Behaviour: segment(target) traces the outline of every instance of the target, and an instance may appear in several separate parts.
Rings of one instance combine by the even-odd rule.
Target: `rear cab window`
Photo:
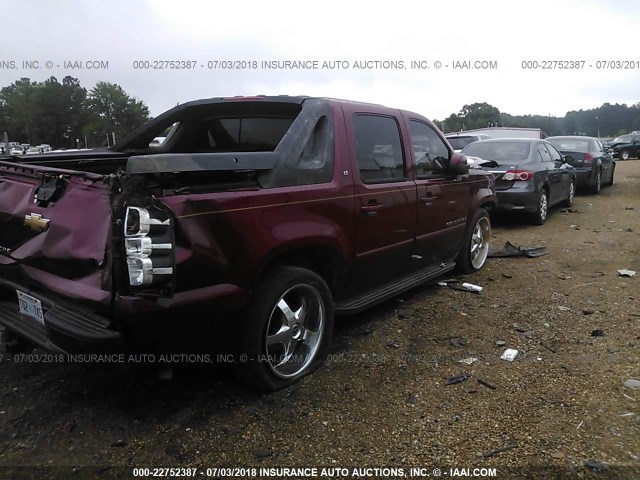
[[[212,185],[249,184],[264,188],[330,183],[334,173],[334,130],[333,113],[330,103],[322,99],[308,99],[301,101],[295,98],[291,101],[221,100],[205,101],[187,110],[173,110],[162,120],[142,134],[124,140],[119,150],[134,155],[142,155],[138,162],[134,159],[127,163],[157,162],[153,167],[143,167],[150,172],[155,167],[161,174],[167,167],[163,164],[171,160],[174,171],[182,172],[180,180],[185,186],[205,181]],[[238,163],[238,159],[248,161],[248,168],[216,168],[233,162]],[[163,153],[164,157],[144,156],[149,153]],[[196,164],[198,168],[186,168]],[[259,163],[264,161],[265,169]]]

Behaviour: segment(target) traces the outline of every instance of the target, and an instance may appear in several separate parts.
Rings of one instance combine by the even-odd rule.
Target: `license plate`
[[[44,315],[41,302],[40,300],[34,297],[17,290],[18,302],[20,312],[31,317],[35,319],[39,322],[44,325]]]

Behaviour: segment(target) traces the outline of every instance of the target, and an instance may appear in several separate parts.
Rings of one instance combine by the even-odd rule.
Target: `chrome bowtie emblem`
[[[25,215],[24,225],[30,227],[32,231],[39,232],[45,231],[48,227],[50,223],[49,219],[44,218],[39,214],[32,213],[32,214]]]

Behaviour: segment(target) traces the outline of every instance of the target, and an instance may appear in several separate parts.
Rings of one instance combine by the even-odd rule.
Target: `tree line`
[[[631,106],[605,103],[601,106],[593,109],[574,111],[570,111],[563,117],[536,115],[512,115],[501,112],[498,108],[487,103],[476,103],[469,105],[464,105],[459,113],[452,114],[443,121],[435,120],[436,125],[447,133],[493,126],[539,128],[549,136],[556,135],[582,135],[606,137],[614,137],[635,130],[640,130],[640,102]]]
[[[0,90],[0,135],[7,131],[9,140],[33,145],[48,144],[58,148],[76,148],[78,139],[80,146],[98,147],[112,141],[113,136],[120,138],[148,120],[150,111],[144,102],[130,96],[117,83],[99,82],[89,91],[81,85],[78,79],[70,76],[63,77],[62,84],[53,76],[42,82],[34,82],[27,78],[23,78]],[[640,102],[631,106],[605,103],[598,108],[568,112],[564,117],[536,115],[510,115],[485,102],[466,105],[457,113],[452,114],[444,120],[435,120],[436,125],[447,133],[490,126],[541,128],[547,135],[579,134],[606,137],[612,137],[634,130],[640,130]]]
[[[47,144],[57,148],[94,147],[105,145],[115,137],[120,138],[149,119],[149,109],[143,102],[128,95],[119,85],[107,82],[99,82],[89,91],[81,85],[78,79],[70,76],[63,77],[62,84],[53,76],[42,82],[35,82],[27,78],[22,78],[10,85],[0,89],[0,142],[5,131],[8,135],[8,140],[34,145]]]

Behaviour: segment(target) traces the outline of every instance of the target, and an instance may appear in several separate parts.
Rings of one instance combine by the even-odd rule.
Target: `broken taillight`
[[[148,286],[152,285],[157,286],[165,285],[171,281],[174,271],[174,252],[171,218],[158,218],[147,209],[142,207],[128,206],[126,210],[124,225],[124,243],[127,267],[130,285],[134,287]]]

